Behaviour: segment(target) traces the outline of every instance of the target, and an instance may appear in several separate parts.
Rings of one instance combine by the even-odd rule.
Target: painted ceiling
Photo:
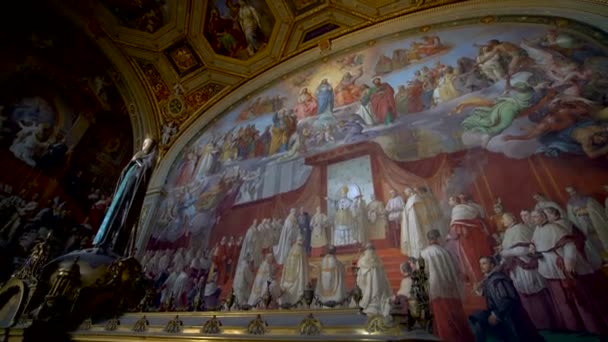
[[[250,79],[302,52],[315,47],[328,48],[332,39],[388,19],[438,6],[462,1],[449,0],[228,0],[72,0],[54,2],[59,9],[78,21],[97,41],[110,40],[115,50],[124,55],[145,88],[147,96],[152,100],[152,113],[140,109],[141,115],[155,116],[141,119],[155,122],[156,135],[161,136],[162,126],[171,125],[181,132],[209,107]],[[244,17],[244,11],[254,11],[253,19],[256,23],[248,23],[238,18]]]

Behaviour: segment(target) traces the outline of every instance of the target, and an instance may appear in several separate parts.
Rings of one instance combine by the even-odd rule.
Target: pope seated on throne
[[[351,209],[353,202],[348,196],[349,188],[345,186],[340,189],[340,198],[338,199],[327,198],[332,204],[336,210],[334,217],[334,223],[333,244],[336,246],[340,246],[352,244],[356,242],[355,229],[355,221]]]

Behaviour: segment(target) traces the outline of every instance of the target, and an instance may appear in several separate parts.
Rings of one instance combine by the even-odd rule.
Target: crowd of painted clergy
[[[495,204],[493,215],[487,216],[481,206],[462,195],[450,197],[451,219],[441,230],[431,207],[437,203],[426,187],[416,189],[408,187],[404,190],[405,200],[393,190],[386,206],[374,199],[367,205],[368,240],[354,241],[365,247],[356,261],[356,282],[363,294],[359,307],[368,315],[388,315],[393,302],[410,297],[412,283],[411,274],[418,267],[420,258],[424,259],[429,277],[429,292],[434,320],[434,333],[446,341],[473,341],[472,332],[477,340],[483,341],[489,332],[518,340],[542,340],[537,330],[586,331],[602,335],[608,333],[608,314],[604,309],[608,303],[605,291],[608,282],[601,270],[608,246],[608,209],[589,196],[580,194],[572,186],[565,189],[569,197],[566,208],[540,194],[535,194],[536,207],[520,211],[520,219],[505,210],[499,199]],[[172,299],[176,308],[191,309],[193,294],[203,289],[207,299],[218,299],[221,285],[233,278],[232,287],[238,305],[246,304],[259,308],[274,308],[298,302],[307,287],[312,283],[309,260],[312,247],[328,247],[318,270],[315,292],[321,302],[343,302],[348,295],[345,280],[348,268],[336,256],[336,248],[332,245],[339,236],[331,237],[331,221],[318,207],[311,219],[302,207],[299,213],[293,208],[285,219],[269,218],[253,222],[243,238],[223,237],[215,247],[205,252],[161,251],[146,253],[144,263],[160,288],[160,306]],[[391,288],[383,263],[369,240],[380,238],[386,233],[392,239],[396,234],[406,262],[401,265],[403,278],[399,289],[395,293]],[[486,298],[487,309],[466,317],[462,303],[466,288]],[[267,292],[275,299],[267,306],[260,300]],[[384,228],[381,235],[370,231]]]

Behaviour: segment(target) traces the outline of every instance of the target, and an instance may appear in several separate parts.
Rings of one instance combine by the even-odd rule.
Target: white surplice
[[[339,302],[343,300],[347,295],[344,280],[345,270],[344,266],[337,258],[334,254],[328,254],[322,259],[319,277],[317,283],[316,293],[322,302],[327,302],[332,301]]]
[[[268,288],[268,282],[272,280],[272,275],[274,271],[274,265],[272,262],[272,258],[267,257],[262,263],[259,268],[254,279],[251,291],[248,302],[249,305],[253,305],[257,304],[259,299],[264,296]]]
[[[427,245],[425,225],[427,217],[424,200],[417,194],[409,195],[403,210],[401,225],[401,250],[402,254],[412,257],[419,257],[421,252]]]
[[[357,263],[358,268],[357,279],[357,284],[362,292],[362,298],[358,304],[363,310],[363,312],[369,315],[384,314],[392,293],[389,282],[381,260],[372,249],[367,249],[363,254]]]
[[[451,254],[444,248],[436,244],[431,244],[421,252],[421,256],[425,262],[427,271],[429,276],[429,296],[431,300],[437,298],[456,298],[460,299],[462,296],[462,284],[459,275],[458,269]]]
[[[301,239],[299,239],[293,245],[284,264],[280,285],[283,293],[279,300],[280,304],[285,303],[295,304],[300,299],[304,292],[309,281],[308,258]]]
[[[295,242],[299,234],[299,229],[295,213],[290,213],[288,217],[285,219],[279,240],[279,243],[273,247],[274,254],[277,264],[282,265],[285,261],[293,243]]]

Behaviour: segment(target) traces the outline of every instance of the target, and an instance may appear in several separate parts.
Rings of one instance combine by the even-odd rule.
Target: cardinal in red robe
[[[218,283],[225,283],[226,279],[226,269],[225,265],[228,258],[228,246],[226,242],[226,238],[227,237],[223,236],[218,244],[215,248],[213,255],[212,261],[215,266],[217,273],[217,279]]]
[[[434,317],[433,324],[433,332],[443,340],[451,342],[464,342],[473,341],[473,334],[467,323],[467,317],[464,312],[462,301],[462,286],[458,269],[454,262],[452,255],[445,249],[439,245],[438,241],[440,235],[439,231],[434,229],[427,233],[427,237],[429,241],[429,246],[422,250],[421,256],[425,262],[427,270],[429,274],[429,293],[431,308]]]
[[[453,255],[466,282],[473,282],[477,283],[483,280],[484,276],[478,266],[478,262],[481,257],[494,254],[490,242],[490,238],[486,224],[480,216],[481,214],[475,205],[464,203],[456,197],[450,197],[449,202],[452,207],[451,221],[449,234],[446,238],[446,247]]]

